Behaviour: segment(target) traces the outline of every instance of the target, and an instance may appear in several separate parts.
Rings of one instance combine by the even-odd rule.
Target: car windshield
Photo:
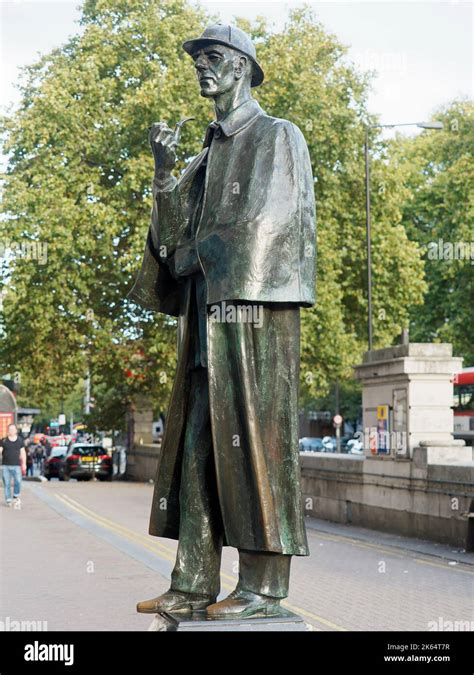
[[[72,454],[75,454],[83,456],[96,456],[106,454],[105,449],[101,446],[74,446],[72,450]]]
[[[65,454],[65,448],[54,448],[51,453],[51,457],[63,457]]]

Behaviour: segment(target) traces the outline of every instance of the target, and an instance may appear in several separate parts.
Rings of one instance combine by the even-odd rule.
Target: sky
[[[414,122],[427,120],[437,108],[460,96],[473,98],[474,88],[473,64],[474,48],[474,4],[463,0],[435,1],[400,0],[396,2],[381,0],[333,0],[325,2],[307,1],[325,27],[349,48],[349,58],[364,70],[375,70],[377,74],[369,100],[369,111],[378,115],[383,124]],[[67,0],[0,0],[0,106],[18,103],[18,93],[15,88],[19,68],[35,61],[38,56],[62,44],[79,29],[80,2]],[[267,17],[277,29],[283,27],[289,8],[301,6],[301,2],[249,0],[200,0],[203,6],[226,22],[231,22],[235,15],[252,19],[259,15]],[[402,130],[408,133],[417,130],[409,127]]]

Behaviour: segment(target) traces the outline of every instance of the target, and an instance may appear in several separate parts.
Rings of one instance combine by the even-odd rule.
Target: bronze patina
[[[143,306],[178,318],[178,363],[158,465],[150,521],[149,534],[180,540],[169,592],[138,604],[138,612],[205,610],[210,617],[258,617],[278,614],[280,600],[287,596],[291,555],[308,555],[301,496],[298,445],[298,392],[300,357],[300,308],[314,305],[316,255],[314,185],[308,149],[301,131],[292,122],[267,115],[251,95],[251,88],[262,83],[264,75],[249,35],[234,26],[216,24],[182,46],[193,58],[202,96],[214,101],[216,119],[208,126],[202,152],[192,160],[179,178],[174,177],[179,129],[173,131],[163,122],[151,126],[150,141],[155,160],[152,216],[142,266],[130,297]],[[239,579],[235,591],[218,603],[221,550],[226,545],[239,549]]]

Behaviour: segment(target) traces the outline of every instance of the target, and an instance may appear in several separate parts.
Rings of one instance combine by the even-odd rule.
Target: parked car
[[[341,452],[344,453],[348,453],[348,443],[351,439],[352,437],[348,435],[343,435],[340,440],[341,446]]]
[[[81,443],[75,443],[70,446],[65,461],[64,476],[66,481],[72,478],[79,480],[90,480],[94,475],[100,480],[112,480],[113,471],[112,458],[108,455],[106,450],[100,445]]]
[[[66,451],[66,447],[52,448],[51,453],[44,463],[44,476],[49,480],[54,477],[58,478],[62,481],[65,480],[64,470],[65,466]]]
[[[350,454],[364,454],[363,444],[361,440],[356,438],[353,438],[348,441],[347,446],[349,455]]]
[[[299,451],[305,451],[320,452],[324,451],[323,444],[321,438],[313,437],[304,437],[299,440]]]
[[[326,436],[322,439],[323,450],[321,451],[326,452],[336,452],[337,446],[337,442],[336,437]]]

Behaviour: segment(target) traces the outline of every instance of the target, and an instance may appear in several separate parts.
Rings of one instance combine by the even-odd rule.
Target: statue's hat
[[[231,48],[237,50],[251,59],[253,67],[253,72],[251,82],[252,87],[260,86],[264,79],[264,73],[256,58],[256,49],[249,35],[237,27],[218,23],[206,28],[200,37],[195,39],[189,40],[183,43],[183,47],[186,52],[191,55],[196,51],[211,44],[220,44]]]

